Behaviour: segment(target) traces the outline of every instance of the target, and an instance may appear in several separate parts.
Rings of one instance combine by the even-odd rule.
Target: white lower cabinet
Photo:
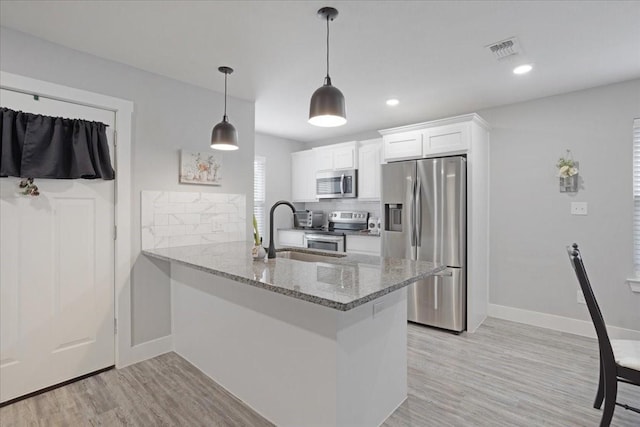
[[[376,256],[380,256],[381,252],[381,238],[378,236],[370,236],[348,235],[346,238],[346,249],[347,253],[363,254]]]
[[[278,240],[276,247],[304,247],[304,231],[292,230],[278,230],[277,234]]]

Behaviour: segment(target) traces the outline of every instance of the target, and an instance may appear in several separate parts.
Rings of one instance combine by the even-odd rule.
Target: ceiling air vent
[[[521,49],[519,43],[516,37],[513,37],[508,39],[497,42],[487,46],[486,47],[495,57],[497,60],[501,60],[511,56],[521,54]]]

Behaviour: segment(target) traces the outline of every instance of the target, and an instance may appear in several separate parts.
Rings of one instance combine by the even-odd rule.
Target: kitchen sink
[[[343,254],[327,254],[316,252],[304,252],[300,251],[288,250],[282,251],[276,251],[276,258],[292,259],[293,260],[309,262],[330,262],[343,257],[347,255]]]

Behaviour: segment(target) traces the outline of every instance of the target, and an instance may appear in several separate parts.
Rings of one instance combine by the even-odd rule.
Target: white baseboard
[[[173,340],[172,335],[169,335],[146,342],[135,345],[130,348],[127,355],[126,360],[122,360],[117,365],[118,369],[164,354],[173,350]]]
[[[488,311],[488,315],[492,317],[559,331],[594,338],[596,337],[594,327],[592,322],[554,315],[540,312],[536,312],[517,308],[493,304],[489,304]],[[611,339],[627,339],[640,340],[640,331],[611,326],[607,326],[607,331]]]

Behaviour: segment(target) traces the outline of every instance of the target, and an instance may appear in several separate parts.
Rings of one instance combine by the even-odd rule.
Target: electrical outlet
[[[586,302],[584,298],[584,295],[581,289],[578,289],[577,292],[577,302],[580,304],[585,304],[586,306]]]
[[[586,215],[588,214],[587,203],[585,202],[572,202],[571,205],[571,214],[574,215]]]

